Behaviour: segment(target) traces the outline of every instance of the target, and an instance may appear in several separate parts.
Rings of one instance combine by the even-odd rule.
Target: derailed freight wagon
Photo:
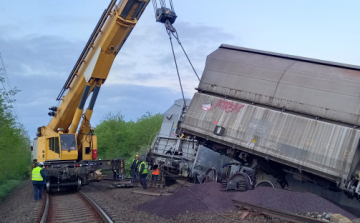
[[[360,130],[360,67],[312,59],[225,45],[221,45],[216,51],[208,55],[205,68],[200,83],[181,124],[181,132],[196,138],[199,143],[239,161],[245,163],[257,173],[264,172],[257,179],[268,176],[268,180],[285,188],[315,192],[341,205],[348,206],[359,206],[358,202],[347,199],[342,191],[350,198],[360,198],[360,150],[359,146]]]

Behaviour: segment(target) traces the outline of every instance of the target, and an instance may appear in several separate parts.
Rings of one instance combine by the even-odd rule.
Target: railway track
[[[95,202],[82,192],[78,192],[76,193],[64,194],[52,195],[46,194],[46,201],[44,202],[43,209],[38,222],[44,223],[47,222],[51,223],[52,222],[60,223],[61,222],[75,222],[79,223],[84,222],[98,222],[111,223],[113,222],[110,218]]]
[[[281,219],[296,223],[324,223],[324,221],[299,215],[284,212],[277,210],[256,205],[241,201],[235,200],[233,200],[234,205],[238,207],[257,212],[261,213],[265,215]]]

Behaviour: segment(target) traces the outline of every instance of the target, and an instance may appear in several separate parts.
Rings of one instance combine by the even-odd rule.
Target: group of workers
[[[34,189],[34,197],[35,201],[38,201],[42,199],[43,192],[46,184],[46,181],[44,168],[44,164],[43,162],[39,162],[35,168],[33,168],[32,173],[32,182]],[[135,179],[139,178],[139,180],[141,184],[144,189],[147,189],[147,184],[146,179],[148,172],[148,170],[147,165],[145,161],[139,160],[139,156],[137,155],[136,155],[132,162],[131,167],[131,175],[133,179]],[[158,180],[159,172],[160,172],[156,164],[152,168],[152,177],[151,179],[155,184]]]
[[[147,189],[147,184],[146,179],[148,172],[148,170],[147,165],[145,161],[139,160],[139,156],[137,155],[136,155],[132,162],[131,167],[131,175],[133,179],[137,179],[138,176],[141,184],[144,189]],[[156,183],[158,179],[159,171],[159,170],[156,165],[152,167],[152,181]]]

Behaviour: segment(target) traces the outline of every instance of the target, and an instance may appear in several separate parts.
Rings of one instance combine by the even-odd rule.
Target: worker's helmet
[[[43,162],[39,162],[38,165],[38,166],[43,167],[44,165],[44,163]]]
[[[135,155],[135,157],[139,157],[139,155]]]

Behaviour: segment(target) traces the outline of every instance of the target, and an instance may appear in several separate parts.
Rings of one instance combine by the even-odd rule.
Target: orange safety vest
[[[159,169],[156,169],[152,171],[152,175],[159,175]]]

